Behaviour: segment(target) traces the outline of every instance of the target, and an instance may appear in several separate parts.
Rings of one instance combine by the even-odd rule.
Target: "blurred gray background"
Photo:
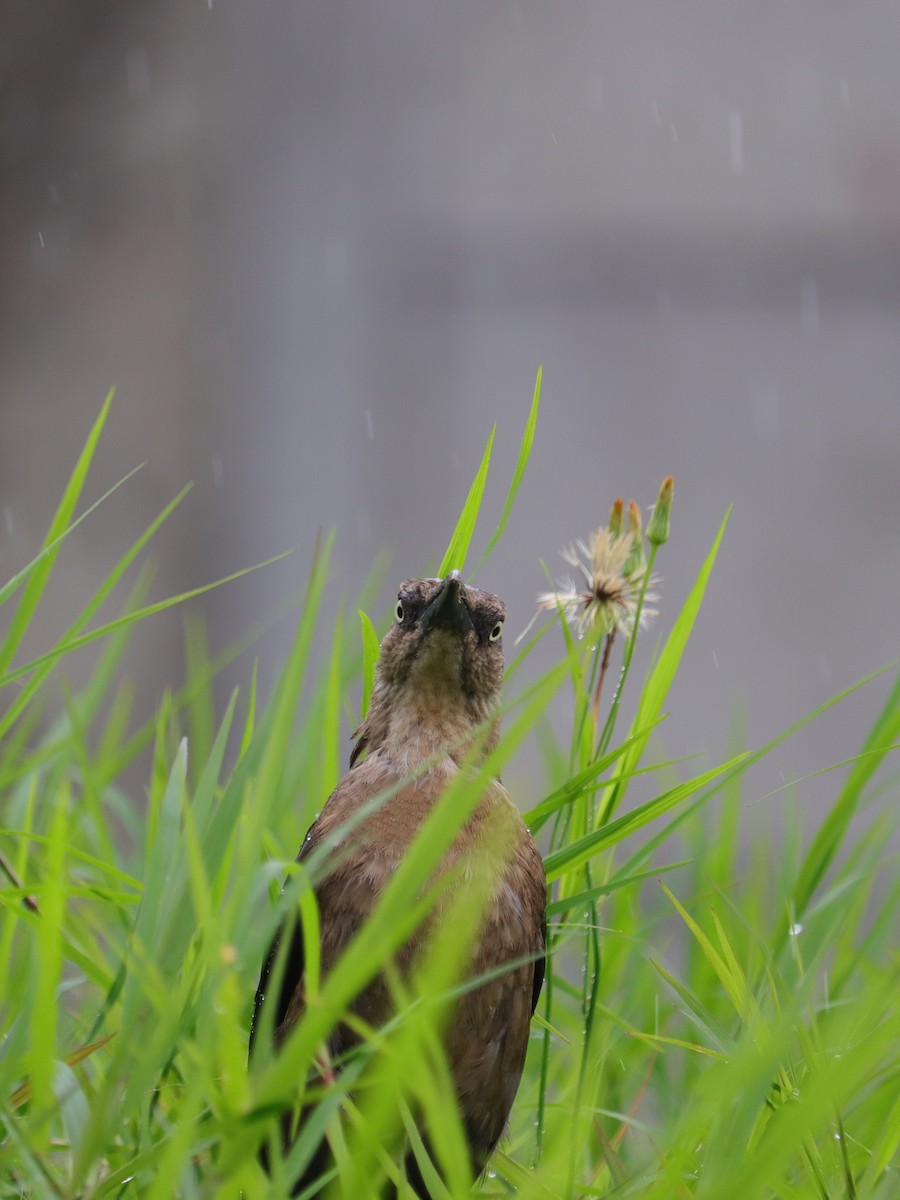
[[[544,364],[543,406],[532,461],[504,541],[476,581],[507,598],[511,631],[523,628],[559,547],[604,522],[615,495],[651,504],[664,474],[676,475],[673,539],[660,556],[663,598],[656,633],[668,630],[729,504],[735,505],[727,537],[662,733],[666,753],[723,755],[736,706],[744,705],[753,745],[897,654],[900,400],[900,6],[873,0],[589,3],[207,0],[74,4],[4,0],[0,44],[0,574],[7,576],[35,553],[80,445],[111,384],[118,394],[89,490],[91,499],[138,461],[148,464],[66,547],[43,633],[58,633],[115,558],[187,479],[196,487],[157,543],[155,597],[196,585],[293,546],[295,558],[213,595],[206,605],[214,646],[222,646],[289,594],[304,577],[320,525],[339,530],[330,604],[356,593],[382,546],[394,552],[382,603],[398,580],[432,567],[442,553],[493,421],[498,423],[494,468],[475,549],[480,552],[503,503],[539,362]],[[883,678],[790,743],[751,776],[755,800],[806,771],[854,754],[888,687]],[[137,641],[144,709],[182,674],[179,621],[157,621]],[[799,788],[811,820],[826,811],[841,778],[831,774]],[[282,621],[262,643],[264,677],[270,681],[291,627]],[[518,792],[526,804],[540,787],[520,764]],[[767,820],[782,803],[778,797],[754,805]]]

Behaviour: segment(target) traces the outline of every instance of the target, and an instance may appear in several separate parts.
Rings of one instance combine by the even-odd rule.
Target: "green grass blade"
[[[637,733],[625,740],[622,744],[597,758],[581,771],[567,778],[537,805],[525,813],[524,817],[532,832],[536,832],[555,814],[562,808],[573,805],[583,794],[593,791],[600,786],[597,778],[626,753],[630,746],[637,737]]]
[[[159,948],[163,925],[162,918],[167,906],[171,873],[181,857],[178,851],[182,806],[187,774],[187,741],[182,740],[168,778],[149,847],[141,901],[134,926],[134,951],[137,963],[152,962]],[[137,1012],[143,1001],[143,983],[141,970],[132,968],[128,972],[123,991],[122,1006],[122,1028],[131,1035],[135,1030]]]
[[[491,430],[480,465],[472,484],[463,508],[438,571],[439,578],[443,578],[453,569],[462,571],[470,545],[481,504],[489,468],[492,447],[496,429],[496,424]]]
[[[59,536],[50,542],[46,542],[37,555],[0,588],[0,605],[1,607],[29,576],[37,566],[62,544],[69,536],[118,490],[143,468],[144,464],[139,464],[122,477],[76,518],[70,522]]]
[[[717,951],[711,940],[666,885],[660,882],[663,891],[693,935],[710,965],[727,993],[739,1015],[743,1015],[746,1007],[746,983],[730,951],[724,956]]]
[[[630,873],[636,870],[647,861],[658,848],[666,843],[683,823],[698,814],[718,792],[735,781],[740,775],[822,714],[882,675],[888,670],[890,666],[880,668],[849,685],[791,725],[762,746],[735,760],[737,765],[676,815],[674,819],[644,843],[621,868],[622,872]]]
[[[542,376],[542,364],[537,370],[531,407],[520,446],[518,458],[499,522],[475,568],[476,572],[487,559],[501,537],[506,526],[530,457],[534,439],[540,403]]]
[[[31,1008],[31,1041],[30,1070],[34,1111],[38,1119],[49,1114],[52,1104],[52,1088],[59,1022],[59,1002],[58,993],[63,967],[63,943],[62,932],[67,904],[66,872],[65,865],[68,822],[67,806],[68,796],[62,791],[55,799],[40,896],[41,914],[37,929],[37,954],[35,958],[36,983]]]
[[[553,880],[583,865],[603,850],[612,847],[636,830],[645,826],[702,789],[707,784],[732,768],[746,756],[742,755],[709,770],[667,791],[658,797],[580,838],[572,841],[545,857],[545,867],[548,880]]]
[[[898,677],[872,729],[867,737],[861,754],[852,765],[845,782],[832,809],[820,827],[805,857],[793,894],[793,907],[797,918],[804,913],[815,891],[838,852],[854,815],[858,808],[862,792],[900,736],[900,677]]]
[[[719,1052],[729,1055],[734,1053],[735,1044],[734,1039],[708,1008],[701,998],[681,982],[658,961],[651,959],[651,964],[681,999],[685,1006],[687,1012],[700,1029],[714,1042]]]
[[[361,717],[365,718],[370,702],[374,682],[375,668],[380,652],[380,645],[376,630],[373,623],[367,614],[362,610],[357,611],[360,618],[363,650],[363,679],[361,709]]]
[[[191,489],[189,484],[169,503],[118,561],[63,637],[58,645],[66,644],[76,637],[112,592],[126,571],[168,517]],[[45,661],[26,683],[0,719],[0,738],[4,735],[19,718],[54,667],[56,660],[51,658]]]
[[[559,915],[577,908],[582,912],[591,901],[607,896],[624,887],[632,887],[639,883],[652,879],[656,879],[662,874],[690,866],[690,859],[681,861],[659,866],[633,875],[618,875],[607,883],[599,885],[581,893],[562,897],[549,903],[547,908],[548,916]]]
[[[113,395],[112,389],[107,396],[70,477],[45,539],[46,556],[40,558],[30,573],[6,637],[0,647],[0,675],[7,668],[34,614],[52,571],[59,549],[59,542],[70,521],[85,482],[96,447],[108,415]]]
[[[242,569],[211,583],[189,590],[155,603],[143,607],[106,623],[87,633],[66,639],[50,651],[11,671],[0,677],[0,688],[5,687],[33,671],[70,653],[103,638],[116,631],[200,596],[281,560],[293,552],[287,551],[247,568]]]

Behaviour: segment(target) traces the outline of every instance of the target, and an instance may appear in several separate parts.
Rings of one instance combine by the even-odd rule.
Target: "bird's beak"
[[[475,628],[467,605],[462,598],[462,586],[455,571],[444,580],[438,593],[420,617],[420,624],[426,632],[439,626],[462,636]]]

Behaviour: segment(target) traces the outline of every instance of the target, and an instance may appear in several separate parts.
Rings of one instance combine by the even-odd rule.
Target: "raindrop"
[[[9,536],[15,536],[15,527],[12,509],[8,504],[3,509],[4,518],[7,532]]]
[[[839,84],[842,103],[845,108],[850,108],[850,101],[849,86],[847,77],[841,76],[839,79]]]
[[[798,922],[790,924],[789,931],[790,936],[794,937],[799,936],[799,934],[803,932],[804,926]]]
[[[212,464],[213,480],[215,488],[220,488],[223,486],[224,476],[223,461],[220,454],[214,453],[212,456]]]
[[[712,650],[712,657],[714,665],[717,669],[719,666],[719,661],[716,652]]]
[[[371,410],[366,409],[365,413],[368,441],[374,441],[375,436],[374,429],[374,424]]]
[[[45,245],[43,235],[41,231],[38,231],[38,239],[40,247],[44,248]]]

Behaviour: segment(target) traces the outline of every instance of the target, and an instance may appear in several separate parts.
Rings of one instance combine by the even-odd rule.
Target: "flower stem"
[[[612,646],[615,638],[615,628],[606,635],[599,673],[593,699],[592,712],[593,723],[595,734],[597,729],[599,708],[602,691],[610,660]]]
[[[8,860],[4,854],[0,853],[0,869],[8,878],[15,888],[21,889],[23,893],[22,898],[22,904],[36,914],[40,912],[36,898],[32,895],[25,894],[23,882],[18,876],[12,865]]]
[[[652,544],[649,557],[643,577],[631,632],[626,642],[622,667],[616,689],[604,727],[597,744],[595,759],[608,749],[612,736],[621,701],[622,694],[635,649],[641,614],[649,584],[658,547]]]

